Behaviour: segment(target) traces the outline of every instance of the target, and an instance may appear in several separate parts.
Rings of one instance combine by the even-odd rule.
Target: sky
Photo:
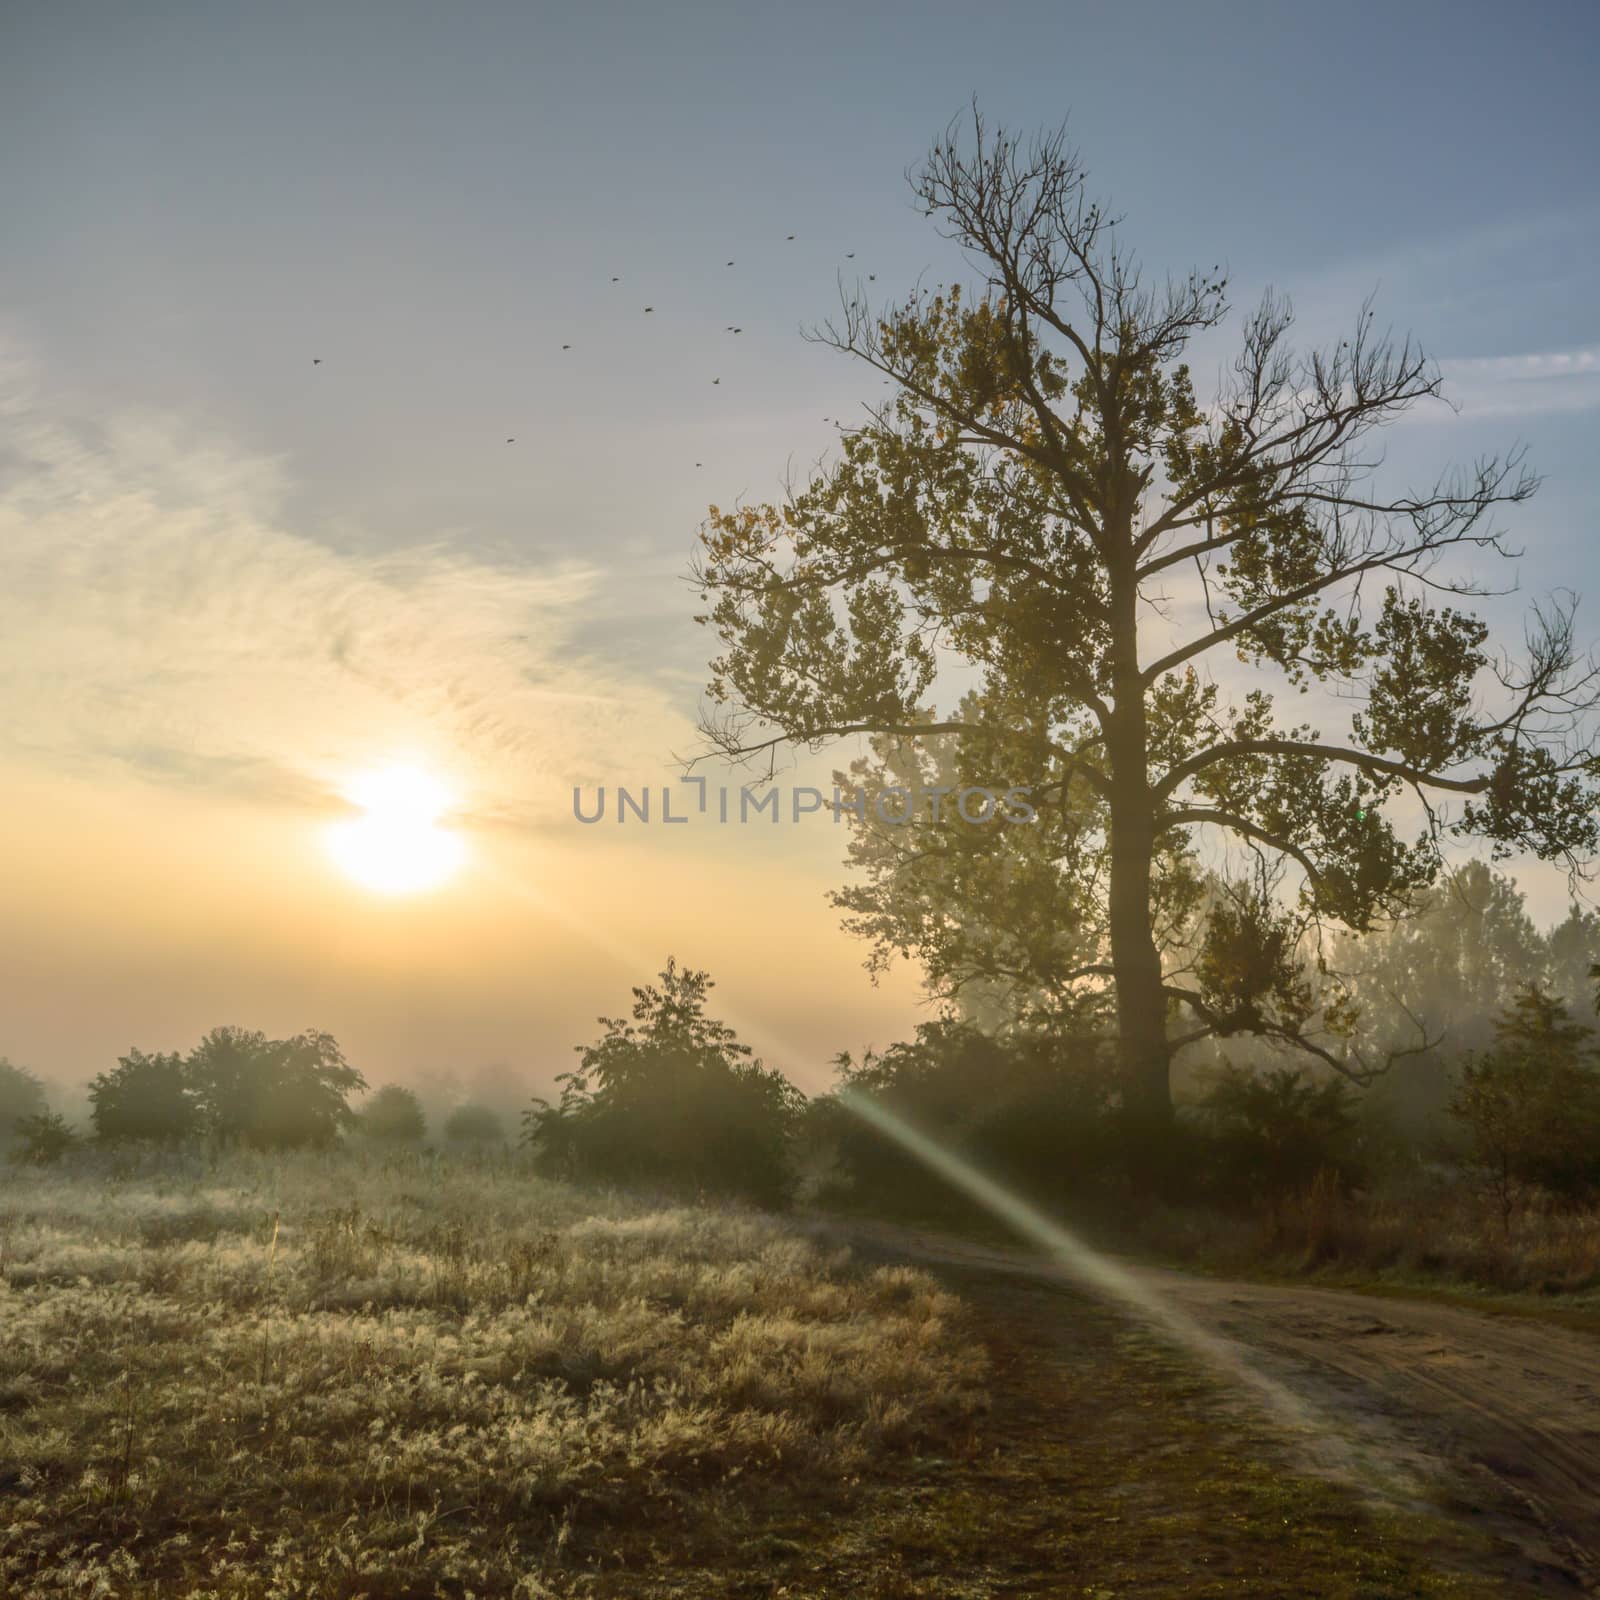
[[[835,446],[831,423],[883,396],[875,375],[801,338],[866,273],[884,301],[964,269],[911,203],[905,173],[975,95],[989,117],[1026,133],[1061,122],[1151,271],[1225,263],[1242,312],[1268,284],[1290,294],[1307,341],[1339,336],[1371,292],[1383,322],[1422,340],[1456,402],[1393,430],[1387,470],[1427,480],[1439,465],[1522,442],[1544,487],[1511,521],[1522,594],[1491,613],[1514,632],[1525,601],[1560,586],[1591,594],[1582,631],[1600,638],[1600,309],[1593,292],[1600,233],[1593,78],[1600,18],[1591,6],[1046,4],[973,6],[97,5],[0,0],[0,638],[0,1055],[76,1085],[130,1048],[184,1049],[215,1024],[332,1031],[372,1081],[543,1084],[670,954],[713,973],[719,1007],[805,1088],[824,1085],[834,1053],[901,1038],[925,1013],[912,969],[872,986],[825,895],[844,880],[840,831],[818,816],[788,827],[585,828],[572,819],[572,786],[669,784],[694,735],[711,646],[684,578],[707,506],[771,499]],[[375,895],[324,848],[352,779],[403,760],[448,785],[467,867],[430,893]],[[1563,910],[1557,880],[1520,872],[1542,920]],[[1199,386],[1226,356],[1225,339],[1197,353]],[[796,782],[847,763],[849,748],[801,767]]]

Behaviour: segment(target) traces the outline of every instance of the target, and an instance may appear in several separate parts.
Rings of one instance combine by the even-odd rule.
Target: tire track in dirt
[[[1118,1260],[1148,1288],[1158,1291],[1203,1329],[1237,1347],[1255,1367],[1345,1429],[1448,1514],[1498,1537],[1518,1552],[1520,1573],[1552,1594],[1600,1594],[1600,1339],[1531,1318],[1495,1315],[1462,1306],[1366,1295],[1354,1291],[1218,1279]],[[951,1236],[875,1223],[826,1224],[826,1228],[867,1253],[1055,1281],[1081,1292],[1082,1286],[1068,1271],[1025,1249],[979,1245]]]

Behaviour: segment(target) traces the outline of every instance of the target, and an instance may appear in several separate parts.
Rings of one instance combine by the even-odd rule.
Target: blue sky
[[[1390,469],[1403,476],[1522,440],[1546,487],[1515,519],[1524,588],[1591,590],[1587,632],[1600,637],[1595,456],[1600,408],[1600,188],[1593,89],[1600,16],[1591,5],[1007,5],[991,6],[81,5],[8,0],[0,10],[0,391],[0,494],[15,578],[0,618],[20,646],[0,673],[5,757],[47,791],[54,776],[101,776],[306,805],[331,770],[415,732],[482,791],[486,814],[544,827],[563,810],[569,779],[666,762],[693,717],[707,652],[682,577],[706,503],[767,498],[830,446],[828,423],[881,393],[874,377],[798,336],[837,305],[836,276],[873,273],[883,299],[961,267],[910,204],[903,173],[975,93],[990,117],[1026,131],[1062,120],[1152,271],[1227,262],[1243,308],[1269,283],[1291,294],[1308,337],[1338,336],[1373,289],[1381,319],[1422,339],[1463,407],[1395,430]],[[836,842],[824,837],[789,863],[814,901],[838,876]],[[866,995],[833,1047],[865,1018],[900,1024]],[[46,1056],[58,1035],[41,1015],[27,1037]],[[1201,388],[1227,341],[1198,353]]]

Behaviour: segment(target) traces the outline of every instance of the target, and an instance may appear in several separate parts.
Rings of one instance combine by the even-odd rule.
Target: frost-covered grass
[[[859,1269],[763,1216],[733,1209],[654,1208],[539,1181],[508,1160],[471,1165],[338,1154],[136,1164],[0,1172],[0,1593],[45,1596],[543,1595],[582,1592],[592,1574],[636,1562],[743,1496],[841,1484],[890,1454],[964,1438],[982,1404],[983,1354],[964,1334],[958,1304],[920,1272]]]

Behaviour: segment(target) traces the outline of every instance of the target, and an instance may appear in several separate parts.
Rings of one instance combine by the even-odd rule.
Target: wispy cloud
[[[1446,360],[1440,363],[1448,397],[1459,407],[1462,416],[1481,417],[1589,409],[1600,404],[1600,346],[1584,346],[1571,349],[1508,356]]]
[[[309,800],[354,765],[403,749],[447,763],[495,815],[529,819],[548,811],[566,784],[660,760],[683,733],[683,718],[650,684],[634,681],[570,640],[606,603],[606,572],[572,560],[532,567],[466,558],[440,543],[375,554],[336,550],[281,525],[288,481],[283,469],[156,416],[75,417],[15,352],[0,352],[0,413],[8,446],[0,464],[0,635],[0,736],[9,758],[80,770],[132,768],[150,780]]]

